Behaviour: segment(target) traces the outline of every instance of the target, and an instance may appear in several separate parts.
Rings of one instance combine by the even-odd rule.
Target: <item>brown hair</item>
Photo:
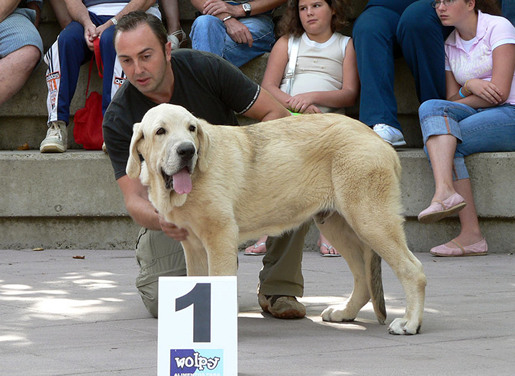
[[[292,35],[298,37],[304,33],[304,30],[300,19],[298,7],[299,0],[288,0],[287,8],[278,25],[278,32],[279,36],[288,35]],[[331,30],[334,32],[340,30],[348,23],[347,16],[350,12],[349,0],[321,0],[326,2],[336,13],[332,16],[331,25]]]
[[[163,52],[165,49],[165,45],[167,42],[167,33],[165,28],[161,20],[155,16],[151,14],[141,11],[134,11],[125,15],[120,19],[115,27],[115,29],[113,37],[113,41],[116,40],[117,34],[120,32],[128,31],[136,29],[139,25],[143,24],[147,24],[163,46]]]
[[[480,10],[481,12],[499,16],[502,14],[501,11],[499,4],[497,0],[475,0],[475,11]],[[471,0],[466,0],[467,2]]]

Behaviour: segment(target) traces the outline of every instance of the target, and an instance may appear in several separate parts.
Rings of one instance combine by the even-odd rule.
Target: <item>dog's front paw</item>
[[[348,306],[345,304],[343,305],[336,305],[327,307],[321,314],[323,321],[332,322],[347,322],[354,321],[357,313],[351,312]]]
[[[399,335],[411,335],[418,334],[420,330],[420,323],[409,322],[406,318],[397,318],[389,325],[388,331],[390,334]]]

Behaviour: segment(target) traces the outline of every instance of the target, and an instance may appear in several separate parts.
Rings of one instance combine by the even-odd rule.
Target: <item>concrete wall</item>
[[[45,65],[41,64],[20,92],[0,108],[0,213],[0,248],[15,249],[39,247],[52,248],[124,249],[133,248],[138,228],[127,214],[107,156],[101,152],[83,151],[80,146],[72,142],[70,150],[63,154],[39,154],[38,147],[46,132],[46,100]],[[408,242],[411,250],[422,252],[455,236],[459,231],[459,223],[454,217],[432,225],[421,225],[416,220],[417,213],[426,207],[432,197],[433,183],[431,171],[425,155],[420,148],[422,144],[417,114],[418,105],[411,73],[402,59],[397,59],[396,64],[395,94],[398,102],[399,114],[409,149],[400,149],[399,154],[403,168],[402,184]],[[513,252],[515,241],[515,153],[487,153],[470,156],[467,161],[470,170],[482,227],[492,252]],[[52,44],[59,32],[59,27],[46,1],[40,30],[47,49]],[[242,68],[243,72],[257,82],[261,82],[267,59],[267,55],[252,61]],[[79,83],[71,108],[72,114],[84,104],[87,66],[83,66]],[[182,26],[188,31],[194,16],[194,10],[188,0],[180,0]],[[306,250],[316,250],[317,231],[312,229],[306,242]],[[354,0],[354,17],[358,16],[366,0]],[[94,74],[91,89],[101,91],[101,80]],[[355,106],[348,111],[351,116],[357,116],[359,108]],[[31,150],[19,151],[15,150],[26,142]],[[73,135],[73,120],[70,125],[69,135]],[[247,120],[241,119],[243,124],[249,124]]]

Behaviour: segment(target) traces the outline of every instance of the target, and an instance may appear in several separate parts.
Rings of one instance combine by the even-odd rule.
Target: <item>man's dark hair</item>
[[[141,11],[134,11],[127,14],[121,18],[115,28],[115,31],[113,36],[113,40],[116,40],[116,37],[119,32],[123,32],[133,30],[142,24],[146,24],[150,27],[152,31],[161,43],[164,51],[167,40],[167,33],[165,28],[161,20],[155,16],[151,14]]]

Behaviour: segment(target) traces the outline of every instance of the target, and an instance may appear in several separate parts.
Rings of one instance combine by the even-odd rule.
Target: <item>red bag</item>
[[[74,116],[74,131],[73,131],[75,142],[82,145],[84,149],[95,150],[101,150],[103,142],[102,123],[103,119],[102,108],[102,95],[97,92],[92,92],[88,95],[93,62],[96,58],[99,76],[103,78],[102,69],[103,67],[101,57],[99,51],[99,39],[97,38],[94,43],[95,49],[95,54],[90,63],[87,87],[86,92],[86,100],[85,107],[77,110]]]

